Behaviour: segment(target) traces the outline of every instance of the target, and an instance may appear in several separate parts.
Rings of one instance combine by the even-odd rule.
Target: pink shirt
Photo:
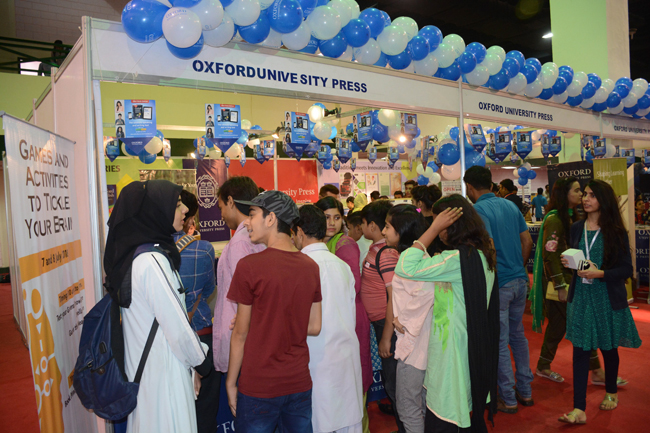
[[[225,298],[229,291],[233,275],[240,259],[249,255],[263,251],[266,247],[262,244],[257,245],[252,243],[248,233],[242,222],[238,227],[232,238],[223,250],[217,266],[217,295],[214,314],[213,329],[213,354],[214,366],[216,370],[224,373],[228,371],[229,354],[231,334],[230,325],[237,312],[237,304]]]

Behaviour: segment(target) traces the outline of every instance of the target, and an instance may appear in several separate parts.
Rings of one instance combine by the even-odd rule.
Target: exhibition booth
[[[122,187],[134,180],[160,178],[173,180],[196,192],[200,203],[200,231],[218,246],[231,236],[216,207],[216,190],[229,175],[248,175],[265,189],[282,189],[299,203],[317,201],[320,186],[330,183],[338,186],[344,197],[377,190],[388,196],[401,189],[406,179],[419,179],[428,166],[426,159],[437,161],[435,150],[421,162],[428,149],[401,153],[403,157],[390,161],[391,145],[371,144],[367,152],[355,152],[349,161],[318,160],[320,148],[301,158],[290,157],[292,148],[281,151],[275,133],[287,133],[287,123],[297,125],[296,114],[307,114],[317,101],[326,107],[322,114],[336,126],[331,138],[347,140],[346,129],[355,116],[382,109],[415,115],[421,137],[429,137],[433,149],[449,126],[482,125],[484,129],[523,124],[521,132],[556,131],[559,136],[577,134],[627,142],[650,140],[650,120],[610,115],[445,79],[234,41],[222,47],[205,46],[197,57],[185,61],[171,54],[164,39],[147,44],[136,43],[124,32],[122,24],[85,17],[83,22],[82,35],[42,96],[35,103],[29,122],[74,142],[74,165],[71,169],[76,188],[76,202],[85,307],[87,312],[102,296],[102,258],[110,210]],[[568,149],[564,144],[562,160],[579,166],[557,165],[552,176],[538,146],[533,149],[531,169],[537,173],[520,190],[524,196],[551,182],[551,178],[580,174],[607,180],[615,176],[622,178],[625,187],[617,192],[626,208],[628,227],[634,227],[634,166],[628,167],[624,158],[596,159],[593,163],[580,161],[580,145]],[[236,137],[218,153],[218,140],[208,149],[199,149],[213,133],[206,111],[208,105],[215,116],[232,119],[236,111],[239,126],[248,138],[237,144]],[[117,154],[108,153],[106,145],[118,138],[134,139],[134,149],[144,149],[158,130],[171,148],[152,159],[121,147]],[[16,318],[26,336],[29,328],[23,309],[15,243],[22,242],[17,221],[13,220],[12,278]],[[465,146],[459,146],[459,172],[439,171],[444,192],[464,192],[460,179],[467,164]],[[66,409],[77,413],[64,418],[86,432],[104,427],[74,400]],[[515,158],[491,166],[494,182],[514,177],[513,171],[528,161]],[[127,133],[129,119],[152,120],[154,133],[143,137]],[[273,154],[260,159],[255,145],[269,141],[277,145]],[[70,350],[76,350],[80,330],[70,331]],[[63,400],[73,397],[72,388],[62,381],[61,390]],[[58,363],[64,377],[70,375],[74,365]],[[460,143],[464,141],[465,127],[455,129]],[[368,159],[374,146],[379,152],[376,162]],[[649,268],[646,245],[644,272]],[[55,309],[59,313],[66,305],[57,303]],[[248,139],[257,141],[247,149]],[[196,147],[186,145],[196,139]]]

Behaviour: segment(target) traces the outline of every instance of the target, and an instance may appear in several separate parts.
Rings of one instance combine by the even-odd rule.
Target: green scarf
[[[332,254],[336,254],[336,246],[338,242],[343,235],[343,233],[341,232],[331,238],[326,244],[328,249]]]
[[[544,300],[543,273],[544,271],[543,262],[543,254],[542,250],[544,246],[543,241],[544,237],[543,232],[545,222],[548,217],[552,215],[557,215],[557,210],[552,210],[545,215],[539,231],[534,260],[533,269],[533,285],[528,299],[531,301],[531,310],[533,317],[532,327],[535,332],[541,333],[544,320],[543,310]]]

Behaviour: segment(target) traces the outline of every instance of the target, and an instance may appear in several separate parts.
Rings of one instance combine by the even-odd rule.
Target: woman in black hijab
[[[128,417],[127,432],[149,431],[196,432],[196,414],[194,408],[194,390],[190,369],[204,376],[212,371],[212,356],[191,328],[185,308],[185,296],[177,272],[180,265],[180,255],[173,241],[172,234],[182,229],[186,208],[179,199],[182,187],[165,180],[152,180],[144,182],[133,182],[122,189],[108,223],[109,229],[104,260],[106,279],[105,287],[120,307],[124,337],[125,370],[129,380],[133,380],[154,319],[159,325],[140,382],[137,407]]]

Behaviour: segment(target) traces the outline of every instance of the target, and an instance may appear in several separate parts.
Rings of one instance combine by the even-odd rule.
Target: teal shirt
[[[434,298],[433,314],[428,351],[427,370],[424,385],[426,389],[434,391],[427,393],[426,399],[427,407],[439,418],[457,425],[461,428],[471,427],[470,413],[472,409],[470,375],[469,371],[467,326],[465,300],[460,267],[459,250],[445,251],[433,257],[425,258],[419,248],[409,248],[401,255],[394,273],[403,278],[419,281],[433,282]],[[485,273],[488,303],[490,298],[495,276],[494,272],[488,270],[487,262],[483,254],[479,252]]]
[[[496,197],[492,192],[481,196],[473,206],[482,219],[490,236],[493,240],[497,255],[497,267],[498,283],[500,287],[513,280],[519,278],[528,279],[528,274],[523,263],[520,233],[528,231],[525,220],[516,205],[508,200]]]

